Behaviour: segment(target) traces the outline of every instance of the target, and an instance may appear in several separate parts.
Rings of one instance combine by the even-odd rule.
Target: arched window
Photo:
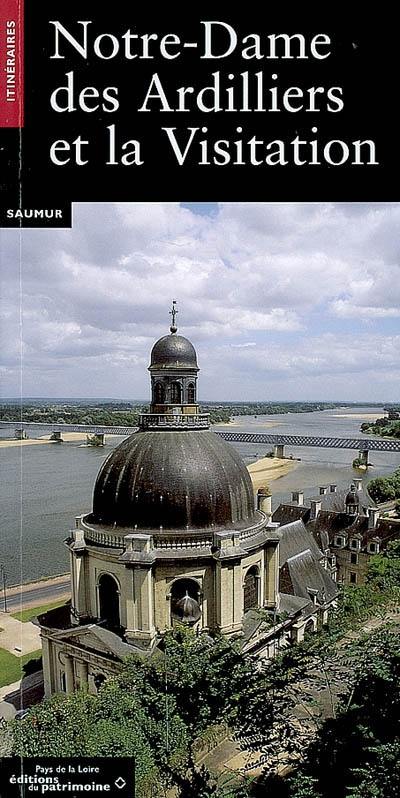
[[[254,608],[259,606],[259,570],[257,566],[252,566],[247,572],[244,581],[244,611]]]
[[[171,591],[171,618],[172,622],[183,623],[187,625],[193,625],[200,619],[201,615],[200,603],[201,599],[199,584],[195,580],[182,578],[175,581],[172,586]]]
[[[117,582],[113,576],[109,574],[102,574],[98,582],[99,600],[99,609],[100,619],[109,630],[118,630],[120,627],[119,591]]]
[[[181,398],[182,392],[181,385],[177,382],[172,382],[171,385],[171,402],[174,404],[181,404]]]
[[[165,392],[163,384],[161,382],[157,382],[155,385],[154,390],[154,402],[157,404],[163,404],[165,401]]]
[[[195,400],[195,387],[194,383],[189,383],[187,391],[187,396],[188,404],[194,404]]]

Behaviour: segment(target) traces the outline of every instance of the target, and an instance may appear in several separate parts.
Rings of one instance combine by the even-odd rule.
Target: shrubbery
[[[386,477],[378,477],[371,480],[368,484],[368,492],[374,501],[380,503],[400,498],[400,467],[394,473]]]

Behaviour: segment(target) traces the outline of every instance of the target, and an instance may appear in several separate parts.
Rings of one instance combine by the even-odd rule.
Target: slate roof
[[[356,517],[345,513],[329,512],[321,510],[317,518],[307,524],[307,528],[312,534],[318,546],[323,550],[333,544],[336,535],[345,532],[349,537],[357,535],[361,535],[361,546],[366,546],[369,541],[377,537],[384,543],[400,538],[400,521],[388,518],[378,520],[375,528],[369,528],[369,521],[367,515],[357,515]]]
[[[121,659],[130,654],[137,653],[136,646],[133,646],[125,642],[116,634],[96,624],[94,624],[87,627],[87,631],[94,635],[96,638],[110,649],[114,655]],[[77,627],[81,629],[83,627]]]
[[[307,599],[299,596],[290,594],[280,593],[280,600],[279,609],[280,613],[284,612],[291,616],[301,612],[303,615],[307,608],[309,608],[311,603],[309,596]]]
[[[300,519],[277,529],[276,532],[280,540],[279,548],[280,558],[280,567],[282,567],[287,560],[305,550],[310,550],[317,563],[323,557],[323,553],[319,548],[313,536]]]
[[[299,505],[292,503],[282,503],[274,512],[272,516],[272,521],[279,524],[281,526],[288,524],[294,521],[301,520],[305,523],[308,521],[310,514],[310,508],[303,505]]]
[[[311,551],[307,550],[300,553],[288,559],[287,564],[291,581],[295,595],[310,599],[309,589],[317,591],[317,602],[320,604],[328,603],[337,597],[338,589],[336,583],[332,580],[328,573],[314,557]]]
[[[389,518],[379,518],[375,530],[370,530],[373,534],[369,537],[379,537],[383,543],[387,543],[391,541],[400,539],[400,520],[396,520]]]
[[[368,528],[368,516],[360,515],[355,516],[344,512],[340,512],[321,510],[316,519],[307,523],[307,530],[312,534],[317,544],[325,551],[333,542],[335,535],[345,532],[349,534],[360,534],[364,536]]]
[[[326,494],[312,496],[312,497],[306,501],[316,500],[321,502],[321,509],[326,511],[339,512],[344,512],[346,507],[346,498],[349,492],[348,486],[346,489],[337,490],[336,492],[329,492]],[[376,506],[375,503],[369,495],[367,491],[362,488],[360,490],[356,490],[356,497],[358,498],[360,510],[364,510],[365,515],[369,506]]]
[[[70,643],[88,651],[93,651],[112,660],[113,659],[121,660],[128,655],[136,654],[149,657],[154,655],[160,641],[156,639],[154,646],[150,648],[140,645],[140,643],[127,643],[117,634],[107,629],[96,623],[89,623],[77,626],[65,628],[51,628],[51,637]],[[41,627],[49,629],[49,624],[43,623],[46,619],[46,614],[39,617]]]

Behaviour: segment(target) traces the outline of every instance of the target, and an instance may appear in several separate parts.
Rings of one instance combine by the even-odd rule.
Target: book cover
[[[167,8],[3,0],[0,11],[0,166],[1,364],[0,435],[2,522],[0,546],[0,791],[1,798],[58,793],[180,798],[281,798],[389,798],[397,794],[399,779],[399,698],[400,478],[398,181],[396,33],[382,11],[369,20],[364,9],[326,9],[232,8],[218,2],[189,10],[182,2]]]

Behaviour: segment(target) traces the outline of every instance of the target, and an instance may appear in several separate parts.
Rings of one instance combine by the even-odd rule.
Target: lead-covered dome
[[[162,431],[156,432],[138,431],[125,440],[109,455],[99,472],[94,490],[92,519],[94,523],[144,529],[162,529],[192,530],[208,528],[244,528],[254,519],[255,513],[253,490],[249,474],[238,452],[215,433],[205,430],[201,431]]]
[[[172,333],[158,340],[154,345],[151,354],[150,370],[167,369],[188,369],[198,371],[197,358],[195,349],[189,340],[183,336]]]

